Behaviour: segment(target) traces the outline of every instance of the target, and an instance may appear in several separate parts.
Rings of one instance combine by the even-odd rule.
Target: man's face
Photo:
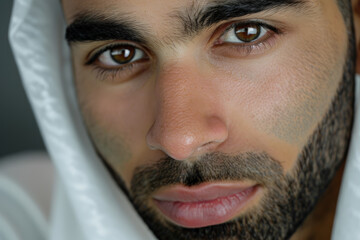
[[[226,239],[233,237],[278,239],[290,236],[312,208],[318,197],[330,181],[346,152],[352,117],[352,68],[344,67],[349,47],[347,28],[335,0],[266,0],[262,1],[246,0],[161,1],[119,0],[63,0],[64,12],[70,27],[67,36],[72,48],[74,71],[79,101],[87,127],[98,152],[119,178],[120,182],[137,210],[158,237],[168,239],[201,238],[205,236],[222,236]]]

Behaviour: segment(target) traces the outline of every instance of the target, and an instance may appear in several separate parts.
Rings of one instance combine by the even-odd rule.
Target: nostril
[[[149,149],[152,150],[158,150],[158,148],[153,145],[148,144]]]
[[[177,115],[177,118],[172,117],[168,117],[168,114],[159,114],[147,133],[146,140],[149,149],[161,151],[167,155],[177,160],[183,160],[191,158],[195,155],[204,154],[204,153],[217,150],[220,145],[228,138],[228,130],[226,125],[222,118],[212,115],[204,114],[200,112],[190,112],[193,114]]]
[[[215,145],[215,142],[213,141],[211,142],[209,142],[204,144],[198,148],[198,150],[212,148],[210,147]]]
[[[198,153],[207,152],[214,150],[222,141],[212,141],[207,143],[206,143],[201,146],[199,146],[196,150]]]
[[[206,117],[199,121],[190,121],[185,124],[167,124],[166,128],[159,124],[154,123],[147,134],[146,139],[149,149],[162,151],[162,152],[176,160],[183,160],[191,158],[197,155],[204,154],[208,152],[214,151],[228,138],[228,130],[226,125],[218,118],[212,118]]]
[[[153,131],[150,131],[147,135],[146,137],[146,141],[147,145],[148,146],[150,150],[161,150],[161,148],[159,147],[161,147],[159,143],[158,144],[154,135]]]
[[[176,133],[177,134],[166,131],[164,131],[158,134],[149,133],[146,138],[149,149],[154,150],[159,150],[176,160],[184,160],[192,156],[194,152],[196,152],[197,147],[196,138],[190,134],[189,135]]]

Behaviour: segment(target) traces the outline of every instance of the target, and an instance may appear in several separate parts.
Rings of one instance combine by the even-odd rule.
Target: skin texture
[[[97,62],[90,65],[85,64],[92,53],[102,47],[121,40],[94,41],[71,44],[75,77],[79,101],[87,127],[97,150],[144,220],[159,238],[168,239],[233,239],[286,239],[293,235],[294,239],[305,239],[314,232],[311,226],[312,213],[297,233],[293,234],[309,214],[345,159],[351,130],[353,109],[353,59],[354,44],[351,40],[351,27],[344,22],[336,1],[322,0],[310,0],[306,9],[289,8],[278,11],[270,10],[245,16],[216,24],[186,38],[181,37],[184,28],[174,14],[185,16],[209,1],[139,1],[114,0],[105,2],[98,0],[63,0],[64,11],[68,23],[72,23],[76,15],[83,11],[93,11],[106,16],[125,16],[146,28],[147,45],[135,45],[147,52],[148,60],[118,72],[104,72],[104,65]],[[190,186],[213,181],[251,181],[261,186],[261,191],[234,220],[224,224],[200,229],[186,229],[171,223],[154,207],[151,197],[155,190],[178,183]],[[282,33],[271,35],[251,52],[238,48],[233,44],[216,45],[228,22],[249,20],[260,19],[279,29]],[[324,196],[336,201],[339,179]],[[318,223],[331,224],[332,216],[325,216]],[[325,212],[315,208],[314,212],[323,216]],[[342,177],[339,171],[335,180]],[[329,234],[329,226],[323,231]]]

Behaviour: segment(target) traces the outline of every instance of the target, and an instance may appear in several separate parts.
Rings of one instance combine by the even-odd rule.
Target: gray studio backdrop
[[[43,143],[37,126],[35,122],[34,117],[22,86],[8,41],[8,28],[13,2],[12,0],[0,0],[0,83],[0,158],[10,154],[25,151],[39,150],[44,149]]]

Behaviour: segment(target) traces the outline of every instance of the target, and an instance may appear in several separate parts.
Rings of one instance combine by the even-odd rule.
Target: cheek
[[[278,137],[299,146],[306,144],[310,135],[321,121],[329,109],[333,98],[336,94],[336,91],[342,78],[342,69],[344,58],[338,56],[344,55],[345,49],[341,54],[337,54],[335,45],[323,43],[322,47],[317,46],[311,41],[306,43],[298,49],[293,49],[294,57],[288,56],[278,63],[279,68],[283,69],[276,83],[274,91],[275,95],[270,95],[270,98],[277,98],[281,100],[272,106],[267,106],[271,112],[266,117],[270,120],[272,127],[268,130]]]
[[[232,71],[232,78],[236,80],[228,84],[226,92],[232,93],[227,104],[231,105],[233,109],[239,109],[238,114],[232,118],[243,118],[247,116],[249,121],[253,123],[254,128],[287,143],[291,144],[301,149],[307,142],[309,137],[329,109],[332,100],[342,78],[346,47],[346,33],[342,31],[334,33],[323,30],[311,35],[291,36],[279,46],[278,50],[266,56],[256,60],[238,64]],[[324,26],[316,27],[324,30]]]
[[[135,167],[142,164],[152,158],[157,159],[156,156],[152,156],[147,152],[148,148],[145,141],[145,136],[153,120],[152,103],[149,92],[145,90],[146,86],[129,97],[116,85],[107,85],[100,82],[98,83],[86,84],[86,81],[98,81],[91,76],[86,76],[86,73],[82,73],[78,72],[76,77],[77,81],[77,89],[79,102],[86,125],[97,150],[106,160],[121,176],[128,186],[132,173]]]
[[[343,76],[343,68],[345,60],[346,50],[346,40],[341,36],[346,36],[345,32],[340,35],[333,33],[324,31],[313,34],[308,34],[312,37],[305,41],[299,43],[299,47],[291,50],[292,56],[285,57],[284,60],[279,62],[279,67],[285,70],[281,73],[280,80],[280,84],[283,85],[279,95],[284,99],[285,105],[277,105],[275,109],[277,112],[272,119],[273,126],[271,130],[278,137],[286,140],[300,146],[305,144],[308,140],[308,136],[312,133],[328,111],[341,81]]]
[[[317,26],[307,26],[298,34],[290,35],[283,39],[274,51],[265,56],[253,60],[228,62],[226,71],[217,69],[214,73],[222,83],[223,93],[227,93],[223,97],[226,108],[226,113],[232,124],[232,145],[239,147],[246,136],[247,149],[266,152],[281,162],[286,172],[293,167],[301,151],[308,142],[310,137],[329,109],[343,76],[343,68],[346,56],[347,40],[344,25],[328,22],[330,23],[319,22]],[[315,33],[311,32],[311,28],[324,30]]]

